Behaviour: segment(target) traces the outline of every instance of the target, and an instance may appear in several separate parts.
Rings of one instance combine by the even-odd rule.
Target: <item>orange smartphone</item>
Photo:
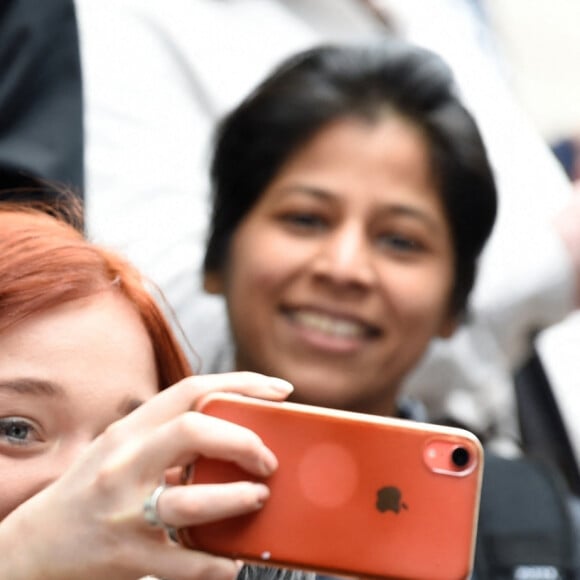
[[[482,447],[474,435],[461,429],[285,402],[270,402],[239,395],[218,393],[206,397],[199,411],[248,427],[257,433],[278,458],[279,468],[267,481],[271,493],[263,508],[251,514],[179,530],[179,538],[184,546],[251,562],[363,578],[431,580],[467,579],[472,569],[483,463]],[[219,483],[243,480],[259,480],[231,463],[201,457],[184,474],[184,483]]]

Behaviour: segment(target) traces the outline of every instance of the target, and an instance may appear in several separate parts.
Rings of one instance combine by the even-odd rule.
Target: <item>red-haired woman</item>
[[[86,240],[81,233],[61,219],[35,209],[0,204],[0,471],[3,485],[0,500],[0,577],[15,580],[88,578],[135,579],[149,574],[172,579],[235,578],[239,567],[234,561],[182,548],[170,539],[168,530],[258,509],[268,497],[267,486],[248,482],[211,486],[164,486],[174,471],[202,454],[236,461],[250,472],[266,476],[276,469],[276,459],[253,432],[191,411],[200,397],[213,390],[230,390],[275,399],[284,398],[292,388],[283,381],[251,373],[193,377],[178,341],[140,274],[124,259]]]

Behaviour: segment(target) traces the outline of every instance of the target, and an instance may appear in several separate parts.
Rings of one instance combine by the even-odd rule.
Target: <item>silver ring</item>
[[[172,529],[160,517],[158,511],[158,501],[163,492],[170,486],[162,484],[155,488],[151,494],[146,498],[143,504],[143,515],[146,522],[153,527],[162,528],[167,530]]]

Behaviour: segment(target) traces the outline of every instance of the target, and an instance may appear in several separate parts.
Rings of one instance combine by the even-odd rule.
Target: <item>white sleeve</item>
[[[209,372],[230,369],[232,349],[228,341],[226,315],[222,299],[203,293],[201,271],[209,214],[209,191],[208,170],[212,135],[217,119],[236,104],[283,57],[314,42],[313,32],[291,18],[283,4],[256,1],[222,2],[211,0],[76,0],[79,23],[86,106],[87,225],[89,236],[122,252],[161,288],[197,356],[191,357],[197,371]]]

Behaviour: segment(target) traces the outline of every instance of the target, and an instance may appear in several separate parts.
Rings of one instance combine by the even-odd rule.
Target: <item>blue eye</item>
[[[0,419],[0,440],[4,440],[12,444],[19,445],[23,445],[30,442],[30,438],[34,431],[34,429],[30,423],[22,419],[14,418],[7,418],[3,419]]]

